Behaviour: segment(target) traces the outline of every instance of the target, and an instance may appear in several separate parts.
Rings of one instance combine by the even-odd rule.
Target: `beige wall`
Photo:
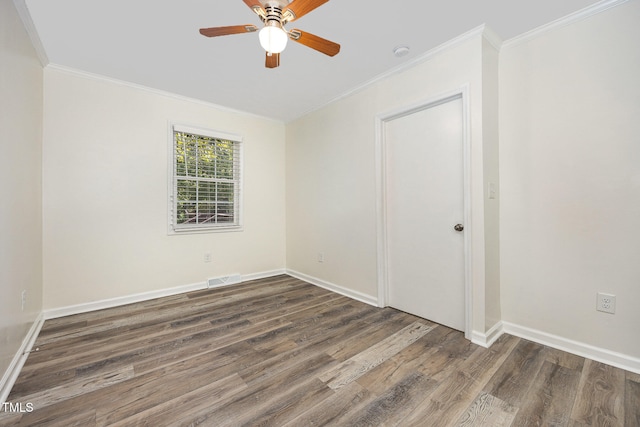
[[[500,82],[501,268],[503,320],[530,328],[635,357],[640,357],[640,202],[640,24],[640,1],[630,1],[615,8],[524,42],[505,46],[501,53]],[[617,295],[617,313],[613,315],[595,311],[596,293],[600,291]]]
[[[482,37],[477,35],[437,54],[425,61],[379,82],[287,125],[287,268],[376,300],[378,296],[376,153],[375,120],[377,115],[435,97],[468,84],[470,104],[471,168],[473,185],[471,190],[474,266],[472,279],[474,296],[473,329],[485,333],[484,284],[485,280],[484,237],[484,179],[482,93]],[[317,255],[324,252],[324,262],[318,262]]]
[[[2,0],[0,4],[0,215],[0,379],[6,371],[42,307],[42,218],[41,191],[42,123],[42,68],[12,1]],[[24,312],[21,306],[21,291],[27,291],[27,299]]]
[[[501,319],[500,270],[500,222],[499,213],[500,191],[499,162],[499,50],[485,39],[482,46],[482,135],[484,174],[483,184],[485,225],[485,295],[485,331],[498,324]],[[492,185],[493,195],[489,194],[489,185]]]
[[[202,282],[209,278],[235,273],[252,274],[285,268],[285,176],[284,127],[282,123],[157,93],[48,66],[45,75],[43,182],[44,307],[51,309]],[[170,121],[242,135],[244,140],[244,231],[168,236],[167,231],[167,206],[169,139],[168,125]],[[213,263],[204,263],[204,252],[212,252]]]

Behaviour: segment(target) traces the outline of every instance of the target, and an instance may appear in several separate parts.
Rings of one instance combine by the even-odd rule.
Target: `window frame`
[[[243,162],[243,139],[241,135],[218,131],[202,127],[170,122],[168,128],[168,210],[168,235],[180,235],[200,233],[231,232],[243,231],[243,177],[244,173]],[[236,172],[238,177],[235,181],[234,213],[235,217],[233,223],[211,224],[200,224],[184,226],[177,224],[177,185],[180,178],[177,174],[176,151],[176,143],[175,136],[176,132],[193,134],[199,136],[230,141],[234,143],[234,149],[239,158],[236,164]]]

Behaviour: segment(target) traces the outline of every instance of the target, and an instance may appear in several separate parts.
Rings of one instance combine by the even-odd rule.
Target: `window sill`
[[[205,227],[181,228],[175,229],[171,226],[169,226],[168,235],[185,235],[196,234],[217,233],[240,232],[244,230],[243,226],[239,225],[235,225],[231,226],[227,226]]]

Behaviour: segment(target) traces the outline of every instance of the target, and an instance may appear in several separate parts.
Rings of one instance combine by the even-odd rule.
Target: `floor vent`
[[[207,282],[208,288],[212,288],[226,286],[236,284],[242,282],[242,278],[240,274],[234,274],[215,278],[210,278]]]

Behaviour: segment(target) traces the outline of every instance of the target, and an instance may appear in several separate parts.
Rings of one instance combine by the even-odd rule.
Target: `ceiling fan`
[[[286,46],[288,39],[295,41],[329,56],[335,56],[340,50],[340,45],[315,35],[296,29],[287,31],[284,26],[312,11],[330,0],[243,0],[245,4],[253,10],[265,25],[259,32],[259,39],[262,46],[266,51],[266,58],[265,67],[274,69],[280,65],[280,54]],[[232,26],[205,28],[200,29],[200,34],[209,37],[214,37],[233,34],[250,33],[258,31],[258,27],[250,24]]]

